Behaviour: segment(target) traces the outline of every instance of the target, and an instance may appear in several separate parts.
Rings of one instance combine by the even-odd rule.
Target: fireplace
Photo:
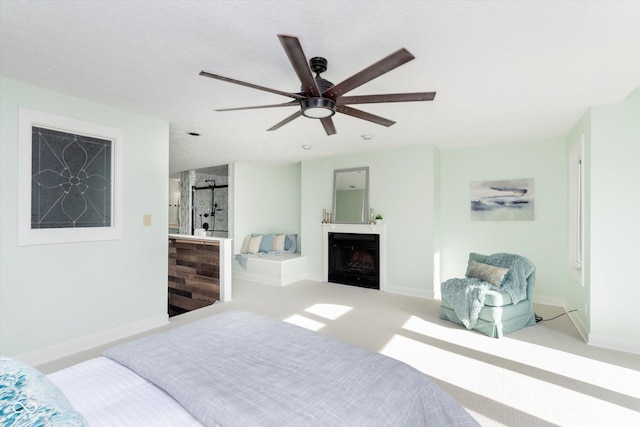
[[[378,234],[345,233],[338,233],[328,232],[328,281],[332,282],[375,289],[380,289],[380,239]]]

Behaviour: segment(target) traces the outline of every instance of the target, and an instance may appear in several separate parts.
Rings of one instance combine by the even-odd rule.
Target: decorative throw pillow
[[[251,240],[251,236],[249,235],[248,234],[245,238],[240,251],[241,254],[245,254],[249,253],[249,248]]]
[[[276,234],[273,238],[273,245],[272,250],[275,251],[284,251],[285,243],[285,234]]]
[[[487,264],[471,261],[467,273],[467,277],[472,278],[476,278],[488,282],[497,287],[500,287],[505,277],[509,270],[508,268],[495,267]]]
[[[248,249],[248,253],[253,254],[258,253],[260,249],[260,245],[262,240],[262,235],[257,235],[259,236],[254,236],[250,238],[249,248]]]
[[[293,252],[297,252],[297,234],[287,234],[285,239],[285,243],[284,250],[286,251]]]
[[[273,234],[266,234],[261,237],[263,238],[262,239],[260,245],[259,252],[270,252],[272,251],[273,243]]]
[[[1,425],[22,426],[57,426],[84,427],[89,425],[82,415],[74,410],[72,406],[61,391],[43,374],[30,366],[9,358],[0,357],[0,416],[0,420],[4,421]]]

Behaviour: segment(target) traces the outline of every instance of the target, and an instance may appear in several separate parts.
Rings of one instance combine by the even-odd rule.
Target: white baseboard
[[[393,285],[387,283],[383,291],[385,292],[426,299],[435,299],[434,291],[430,290],[420,289],[408,287]]]
[[[310,280],[320,282],[324,282],[323,277],[322,279],[322,274],[311,274],[307,273],[306,276],[306,280]]]
[[[545,295],[539,296],[541,295],[534,295],[533,300],[534,303],[561,307],[565,308],[565,300],[564,298],[544,296]]]
[[[585,342],[585,343],[589,343],[589,333],[587,328],[582,321],[582,319],[574,312],[568,314],[570,319],[576,328],[581,337]],[[564,307],[566,312],[571,311],[565,307]]]
[[[573,309],[566,306],[566,300],[563,298],[546,296],[534,295],[534,303],[554,306],[561,307],[568,314],[569,318],[573,324],[579,334],[585,343],[588,343],[588,331],[586,327],[579,316],[574,313],[568,313]]]
[[[594,334],[590,333],[588,328],[584,323],[581,317],[574,312],[568,313],[574,309],[573,307],[568,307],[565,300],[560,298],[543,296],[534,296],[534,302],[537,303],[562,307],[567,312],[569,317],[582,339],[589,345],[600,347],[612,350],[621,351],[636,354],[640,354],[640,342],[631,341]]]
[[[165,325],[169,323],[168,314],[163,314],[151,318],[145,319],[93,334],[61,343],[28,353],[13,357],[14,358],[32,366],[41,365],[67,356],[121,339]]]
[[[640,342],[635,341],[631,341],[594,334],[588,334],[588,344],[591,345],[608,349],[626,352],[640,355]]]

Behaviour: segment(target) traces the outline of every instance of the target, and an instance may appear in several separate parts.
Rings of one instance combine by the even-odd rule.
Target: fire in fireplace
[[[375,289],[379,289],[379,235],[375,234],[343,233],[329,233],[328,238],[328,281],[332,282]]]

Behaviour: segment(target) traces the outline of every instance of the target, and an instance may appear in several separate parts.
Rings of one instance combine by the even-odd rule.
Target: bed
[[[228,311],[187,325],[131,341],[108,349],[102,356],[54,373],[48,376],[92,427],[105,426],[289,426],[478,426],[477,422],[451,397],[425,375],[406,364],[378,353],[353,346],[288,323],[244,311]]]

